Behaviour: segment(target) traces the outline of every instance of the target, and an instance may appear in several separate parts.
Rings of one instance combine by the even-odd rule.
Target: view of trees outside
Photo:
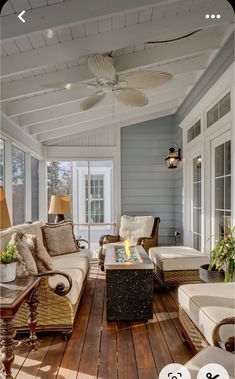
[[[71,203],[72,206],[72,202],[73,174],[73,162],[47,162],[47,170],[48,174],[47,177],[48,199],[48,210],[50,205],[51,195],[70,195]],[[54,222],[56,216],[52,215],[48,215],[48,222]],[[72,218],[72,215],[68,218]]]
[[[13,201],[13,225],[24,223],[26,221],[25,218],[25,153],[21,150],[14,146],[12,146],[12,179]]]
[[[5,173],[4,174],[5,169],[4,171],[5,159],[5,144],[4,140],[0,139],[0,185],[3,185],[4,187],[4,179]]]

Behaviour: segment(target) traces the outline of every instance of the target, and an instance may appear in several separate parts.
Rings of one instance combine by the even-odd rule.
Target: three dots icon
[[[214,15],[216,14],[206,14],[205,17],[207,19],[211,19],[209,18],[214,19],[220,19],[221,17],[221,15],[219,14]]]

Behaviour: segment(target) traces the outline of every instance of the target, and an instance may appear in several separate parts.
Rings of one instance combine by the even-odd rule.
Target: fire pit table
[[[106,313],[108,321],[129,320],[147,320],[153,318],[153,272],[154,266],[141,244],[140,246],[137,246],[128,248],[128,255],[125,248],[116,246],[111,246],[107,248],[104,265],[106,272]]]

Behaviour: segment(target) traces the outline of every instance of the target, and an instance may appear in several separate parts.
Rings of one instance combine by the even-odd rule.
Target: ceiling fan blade
[[[118,89],[116,92],[115,90],[115,94],[119,101],[120,101],[126,105],[137,107],[142,107],[147,105],[148,103],[148,99],[146,95],[143,92],[136,89],[129,88],[125,88],[123,89]]]
[[[93,55],[88,58],[88,66],[90,70],[95,76],[97,78],[102,78],[110,80],[116,80],[117,78],[117,74],[116,70],[111,62],[112,58],[108,57],[106,57],[96,54],[98,55]]]
[[[97,104],[104,98],[105,94],[105,93],[97,95],[97,94],[92,95],[87,98],[81,103],[81,107],[83,110],[87,110],[91,108]]]
[[[135,72],[130,74],[125,77],[125,80],[129,86],[143,89],[146,88],[153,88],[164,84],[171,79],[173,75],[167,72],[156,71],[150,70],[152,71],[143,71]]]

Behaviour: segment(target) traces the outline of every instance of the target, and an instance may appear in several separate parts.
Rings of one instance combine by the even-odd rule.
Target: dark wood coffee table
[[[139,244],[136,248],[141,258],[141,262],[128,262],[120,263],[116,262],[117,247],[111,246],[106,248],[106,252],[104,265],[106,272],[106,310],[107,320],[141,320],[146,321],[153,318],[153,272],[154,266],[152,262],[149,258],[143,247]]]
[[[2,360],[2,369],[3,377],[7,379],[12,379],[11,371],[11,367],[14,360],[14,346],[15,344],[14,339],[16,332],[14,326],[13,318],[22,303],[26,303],[29,310],[29,325],[30,333],[29,340],[30,346],[34,351],[37,347],[36,325],[37,321],[37,304],[38,306],[37,292],[40,282],[40,278],[34,277],[27,278],[19,278],[12,282],[8,283],[0,283],[0,316],[2,321],[0,327],[0,333]]]

